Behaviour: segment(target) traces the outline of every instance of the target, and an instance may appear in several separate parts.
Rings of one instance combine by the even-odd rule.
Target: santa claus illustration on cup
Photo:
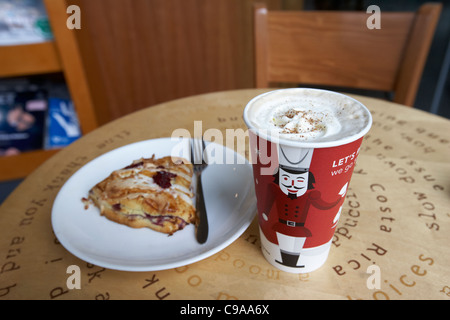
[[[327,210],[337,206],[341,203],[341,207],[337,213],[331,221],[324,221],[320,222],[327,225],[331,228],[335,228],[340,214],[348,183],[343,186],[335,197],[335,200],[330,202],[323,200],[321,192],[314,187],[321,182],[315,180],[314,174],[309,170],[314,149],[292,147],[279,145],[278,154],[279,166],[277,172],[273,175],[274,179],[272,183],[268,185],[268,190],[264,203],[262,216],[263,222],[272,221],[271,231],[276,233],[276,238],[280,252],[280,259],[274,260],[279,264],[289,267],[298,268],[304,268],[300,258],[306,239],[315,236],[313,232],[305,226],[311,214],[320,214],[320,210]],[[311,206],[320,209],[312,211]],[[268,217],[276,213],[278,217]],[[328,200],[335,196],[327,195]],[[271,210],[275,204],[277,210]]]

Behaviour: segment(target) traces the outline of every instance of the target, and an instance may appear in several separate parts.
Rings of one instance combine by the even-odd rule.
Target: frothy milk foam
[[[359,134],[364,134],[364,130],[371,124],[371,117],[369,112],[360,102],[341,94],[324,90],[296,88],[294,89],[282,89],[269,92],[251,102],[245,116],[249,125],[255,129],[267,130],[283,139],[306,142],[323,142],[336,141]]]

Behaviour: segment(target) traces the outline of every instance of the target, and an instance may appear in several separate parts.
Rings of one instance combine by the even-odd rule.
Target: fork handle
[[[198,218],[196,233],[197,241],[202,244],[205,243],[208,237],[208,223],[204,198],[204,195],[202,183],[201,174],[197,174],[197,186],[196,207]]]

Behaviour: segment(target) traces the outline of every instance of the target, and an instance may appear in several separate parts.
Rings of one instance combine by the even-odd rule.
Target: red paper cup
[[[276,90],[257,96],[249,102],[244,111],[244,120],[249,128],[250,144],[258,212],[262,250],[263,254],[269,263],[281,270],[294,273],[306,273],[317,269],[324,264],[328,256],[332,240],[341,212],[347,190],[360,148],[363,137],[371,128],[372,118],[367,108],[354,99],[338,93],[324,90],[295,88]],[[359,129],[340,136],[309,141],[289,139],[263,128],[256,127],[252,118],[256,116],[255,110],[263,104],[273,107],[285,102],[314,104],[316,99],[341,106],[351,105],[359,111],[363,118]],[[339,112],[347,112],[345,108],[340,107]]]

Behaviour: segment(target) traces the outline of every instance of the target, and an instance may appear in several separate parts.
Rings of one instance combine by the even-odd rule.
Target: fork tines
[[[204,151],[206,146],[202,136],[201,140],[196,138],[192,139],[191,140],[191,161],[194,165],[205,164],[206,164],[205,159],[205,155]]]

